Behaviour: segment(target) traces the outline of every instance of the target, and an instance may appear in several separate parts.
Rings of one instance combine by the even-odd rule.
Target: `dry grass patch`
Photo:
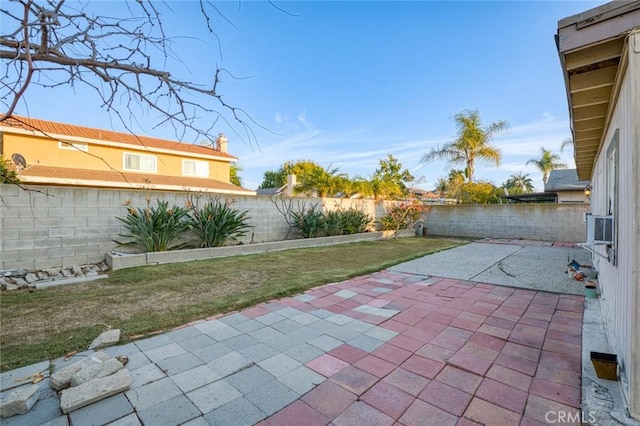
[[[45,359],[52,359],[74,350],[82,350],[107,326],[121,329],[126,339],[132,336],[164,330],[201,318],[242,308],[261,302],[298,293],[315,286],[344,280],[356,276],[380,270],[401,262],[455,246],[460,243],[442,239],[420,238],[405,238],[394,240],[374,241],[324,247],[303,249],[175,264],[132,268],[113,272],[108,279],[29,292],[4,292],[0,300],[1,350],[0,370],[2,371]]]

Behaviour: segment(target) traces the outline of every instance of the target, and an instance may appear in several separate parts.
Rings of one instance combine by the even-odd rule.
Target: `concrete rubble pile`
[[[65,414],[129,389],[131,385],[131,379],[129,371],[125,367],[128,360],[125,356],[112,356],[103,351],[98,350],[90,353],[81,359],[54,371],[48,378],[48,370],[33,374],[27,377],[13,379],[11,383],[3,383],[3,389],[17,385],[3,392],[0,396],[0,417],[4,418],[27,413],[37,402],[40,394],[46,392],[46,382],[59,396],[61,412]],[[90,345],[90,349],[98,349],[113,345],[120,340],[120,330],[108,330],[96,338]],[[28,380],[28,385],[21,384]]]
[[[41,288],[63,283],[80,282],[85,279],[94,279],[106,273],[110,269],[104,261],[97,264],[92,264],[54,268],[34,271],[23,269],[19,269],[0,271],[0,289],[4,291],[7,290],[16,290],[26,288]]]

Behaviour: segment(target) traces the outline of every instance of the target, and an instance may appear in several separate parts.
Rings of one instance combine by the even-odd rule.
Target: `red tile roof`
[[[175,141],[136,135],[129,133],[117,132],[103,129],[99,129],[63,123],[30,118],[16,115],[12,115],[9,119],[3,121],[0,125],[8,127],[30,131],[41,132],[45,134],[60,135],[104,141],[121,143],[133,145],[140,147],[155,148],[213,156],[223,157],[235,160],[237,157],[213,149],[209,147]]]
[[[254,192],[231,184],[211,179],[169,176],[138,173],[123,173],[116,171],[101,171],[33,165],[28,167],[20,172],[20,178],[26,183],[47,183],[63,185],[75,185],[101,187],[123,187],[129,184],[136,189],[142,186],[170,186],[177,190],[203,190],[225,192],[246,193],[251,196]]]

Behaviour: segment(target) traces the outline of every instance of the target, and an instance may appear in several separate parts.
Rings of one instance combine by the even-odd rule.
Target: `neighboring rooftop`
[[[134,187],[141,188],[181,191],[198,191],[250,195],[255,195],[255,192],[228,183],[206,178],[168,176],[140,173],[130,173],[115,171],[104,171],[55,167],[36,165],[32,165],[20,172],[20,178],[24,181],[31,184],[76,185],[80,186],[120,188],[130,188]]]
[[[137,135],[131,133],[119,132],[76,125],[30,118],[16,115],[12,115],[10,118],[0,123],[0,131],[15,131],[19,133],[24,133],[64,139],[69,137],[76,138],[95,143],[111,143],[133,145],[148,149],[152,148],[177,151],[222,158],[232,162],[238,158],[225,152],[226,146],[221,150],[219,146],[214,149],[210,146],[206,146],[182,142]]]
[[[551,171],[548,180],[545,184],[545,192],[568,191],[583,191],[590,181],[586,180],[579,180],[576,169],[557,169]]]

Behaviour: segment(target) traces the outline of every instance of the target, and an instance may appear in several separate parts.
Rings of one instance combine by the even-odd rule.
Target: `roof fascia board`
[[[565,54],[585,47],[619,37],[634,28],[640,26],[640,0],[630,2],[613,2],[580,14],[559,21],[558,28],[558,49],[561,54]],[[609,5],[610,9],[606,14],[599,13],[599,9]],[[579,23],[586,20],[592,20],[588,26],[580,26]],[[582,19],[576,18],[584,16]],[[597,19],[598,15],[602,15]]]
[[[236,162],[238,158],[230,155],[226,157],[214,155],[209,155],[183,151],[144,146],[111,141],[99,140],[88,138],[36,131],[21,129],[5,126],[0,126],[0,132],[36,136],[50,138],[67,142],[79,142],[97,145],[106,146],[129,149],[133,150],[160,153],[190,157],[207,159],[230,162]]]
[[[174,185],[135,183],[75,179],[55,178],[36,176],[21,176],[21,180],[25,183],[32,184],[51,184],[69,186],[83,186],[112,188],[143,189],[166,190],[184,192],[206,192],[239,195],[256,195],[255,191],[246,190],[240,191],[221,189],[217,189],[198,187],[191,187]]]

